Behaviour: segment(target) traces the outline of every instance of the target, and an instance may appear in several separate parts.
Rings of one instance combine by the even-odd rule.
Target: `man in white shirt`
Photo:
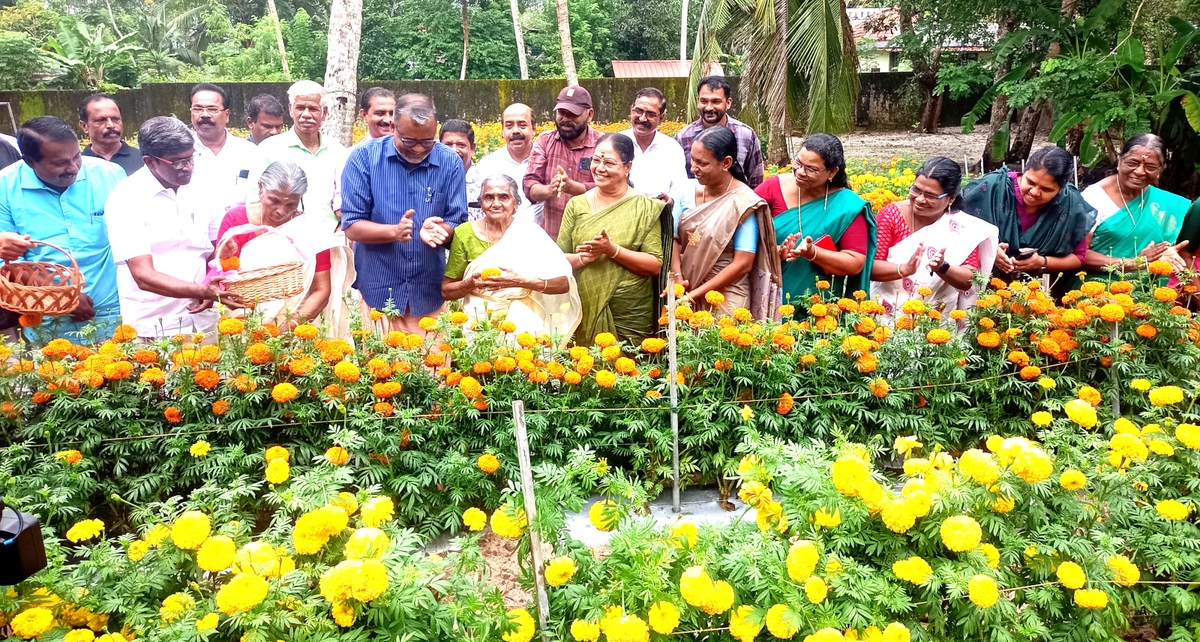
[[[200,194],[192,179],[196,153],[192,135],[182,122],[172,117],[154,117],[145,122],[138,131],[138,145],[144,155],[145,166],[114,188],[106,201],[105,216],[113,259],[117,266],[117,285],[123,322],[136,328],[140,337],[150,338],[214,330],[218,312],[212,308],[215,300],[230,307],[244,307],[234,294],[221,290],[218,283],[205,280],[223,212]]]
[[[635,155],[630,174],[630,179],[635,189],[652,197],[665,200],[687,180],[685,155],[681,146],[673,138],[657,131],[663,120],[666,104],[665,95],[656,88],[650,87],[639,90],[631,107],[630,118],[633,128],[620,132],[635,142]]]
[[[483,218],[480,202],[480,194],[482,177],[479,170],[479,166],[472,161],[476,150],[474,131],[471,124],[462,119],[451,119],[441,123],[438,138],[439,142],[447,146],[459,156],[464,166],[468,209],[468,221],[475,221]]]
[[[245,202],[251,171],[260,163],[258,149],[255,144],[231,134],[226,129],[229,119],[228,96],[221,87],[207,83],[194,85],[191,91],[191,121],[194,131],[195,167],[193,179],[194,187],[213,200],[215,205],[228,209]]]
[[[372,87],[363,92],[359,99],[359,117],[362,118],[367,127],[367,135],[354,146],[361,145],[374,139],[393,134],[394,128],[395,95],[391,91],[381,87]]]
[[[485,178],[498,174],[504,174],[514,179],[518,185],[522,184],[536,136],[533,123],[533,114],[531,108],[524,104],[514,103],[505,109],[502,116],[502,135],[505,141],[505,146],[483,157],[477,164],[479,177]],[[540,221],[543,203],[533,203],[521,193],[517,216],[536,222]]]
[[[347,150],[333,138],[322,134],[320,129],[328,114],[325,90],[320,84],[307,80],[294,83],[288,90],[289,113],[294,124],[289,131],[264,141],[258,148],[261,154],[260,164],[251,175],[250,190],[246,196],[248,203],[258,202],[257,180],[266,166],[277,161],[287,161],[299,165],[304,171],[308,180],[308,189],[302,200],[305,215],[315,217],[327,223],[331,231],[338,229],[341,213],[341,176],[347,157]]]

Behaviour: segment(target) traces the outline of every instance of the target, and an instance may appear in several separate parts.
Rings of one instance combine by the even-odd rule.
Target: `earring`
[[[824,208],[822,209],[827,209],[828,205],[828,200],[829,188],[831,181],[827,181],[826,186],[824,201]]]

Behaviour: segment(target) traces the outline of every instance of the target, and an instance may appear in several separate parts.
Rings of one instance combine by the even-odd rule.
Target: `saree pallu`
[[[323,251],[329,250],[331,289],[328,302],[313,322],[327,324],[331,338],[349,338],[350,309],[347,298],[355,279],[355,269],[351,251],[342,232],[329,230],[324,220],[306,216],[299,216],[273,229],[288,239],[304,260],[303,271],[304,289],[300,294],[284,299],[259,302],[254,308],[264,321],[278,324],[294,318],[296,312],[310,292],[316,273],[316,255]],[[294,260],[295,255],[288,255],[271,234],[263,234],[245,243],[240,253],[242,265],[276,265]],[[247,215],[251,225],[261,225],[261,205],[251,203],[247,208]],[[226,236],[235,236],[240,232],[236,228],[226,231]],[[234,315],[244,314],[248,311],[232,311]]]
[[[1141,197],[1134,199],[1105,219],[1095,229],[1090,247],[1113,258],[1133,258],[1149,243],[1169,242],[1175,244],[1190,204],[1188,199],[1150,185]]]
[[[740,225],[751,215],[757,218],[759,232],[758,245],[751,271],[721,292],[727,298],[720,310],[727,315],[740,306],[747,308],[756,319],[776,318],[782,281],[780,261],[773,222],[768,204],[752,190],[744,187],[725,194],[715,200],[690,209],[680,215],[678,237],[681,242],[682,252],[680,257],[681,269],[684,279],[695,287],[713,278],[734,260],[732,241]],[[704,302],[696,302],[702,307]]]
[[[784,212],[774,219],[776,244],[781,245],[790,234],[799,234],[802,240],[806,235],[816,240],[826,234],[837,244],[856,217],[863,214],[868,225],[869,240],[862,270],[857,275],[837,276],[828,274],[818,265],[804,258],[798,258],[782,265],[783,299],[793,303],[806,297],[816,289],[816,281],[821,280],[830,281],[831,291],[845,297],[855,290],[869,291],[871,265],[876,249],[876,229],[874,215],[869,204],[847,187],[829,195],[828,199],[818,199]]]
[[[516,219],[499,240],[468,264],[465,274],[472,275],[490,267],[502,269],[524,277],[547,280],[565,276],[569,282],[568,293],[552,295],[523,288],[510,288],[483,292],[474,290],[463,298],[463,310],[473,318],[490,318],[494,315],[501,314],[516,325],[515,333],[527,332],[536,336],[548,335],[554,338],[561,348],[572,338],[579,324],[582,309],[577,285],[572,268],[562,252],[540,227],[531,221]]]
[[[557,244],[564,253],[574,253],[576,248],[605,230],[611,239],[623,249],[647,253],[661,259],[663,267],[657,277],[636,275],[609,257],[603,256],[575,272],[582,311],[574,342],[589,347],[597,333],[610,332],[625,341],[638,341],[654,333],[660,302],[660,294],[670,262],[670,244],[663,241],[672,238],[672,221],[665,203],[637,193],[597,213],[592,213],[586,195],[576,196],[569,201],[565,209]]]
[[[952,310],[973,308],[979,291],[974,284],[966,291],[959,290],[928,269],[928,262],[941,250],[945,250],[944,261],[953,266],[961,266],[975,249],[979,250],[980,273],[990,274],[996,257],[998,232],[995,226],[961,212],[950,211],[935,222],[911,234],[889,249],[887,261],[901,265],[909,260],[919,245],[924,244],[924,253],[916,273],[900,280],[871,283],[871,297],[878,299],[890,315],[894,315],[907,300],[918,297],[917,290],[922,287],[929,287],[932,293],[923,299],[929,306],[942,312],[944,320]]]
[[[1037,219],[1026,231],[1021,231],[1018,213],[1018,204],[1013,179],[1006,170],[1002,168],[968,184],[962,191],[963,211],[998,228],[998,243],[1008,243],[1006,254],[1014,258],[1020,254],[1021,248],[1035,248],[1044,257],[1064,257],[1074,253],[1075,249],[1090,231],[1095,222],[1095,210],[1086,203],[1074,185],[1067,184],[1055,198],[1037,213]],[[1005,278],[1009,275],[996,275]]]

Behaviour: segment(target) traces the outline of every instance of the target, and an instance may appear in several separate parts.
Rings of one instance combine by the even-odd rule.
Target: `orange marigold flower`
[[[272,390],[272,398],[278,403],[285,403],[294,400],[298,395],[298,390],[292,383],[283,382],[275,385]]]
[[[473,402],[472,407],[479,411],[483,411],[488,409],[488,401],[484,398],[481,397]]]
[[[253,364],[260,365],[267,363],[272,360],[272,352],[270,347],[264,343],[259,342],[252,344],[246,348],[245,355]]]
[[[212,409],[213,414],[217,416],[224,416],[230,409],[230,404],[227,400],[221,399],[213,402]]]
[[[1168,287],[1159,287],[1154,290],[1153,295],[1155,299],[1161,302],[1173,302],[1178,298],[1178,294],[1175,289]]]
[[[755,343],[754,337],[748,333],[739,333],[736,339],[737,346],[745,347],[749,347]]]
[[[878,359],[874,354],[868,353],[857,358],[856,363],[858,370],[862,373],[870,373],[876,371],[878,364]]]
[[[1031,365],[1026,365],[1020,371],[1020,377],[1025,380],[1031,380],[1040,377],[1042,373],[1041,369],[1037,366]]]
[[[616,341],[616,337],[611,333],[603,332],[596,335],[594,339],[594,344],[601,349],[615,345]]]
[[[339,399],[343,396],[344,392],[343,388],[337,384],[328,384],[323,390],[324,393],[330,397]]]
[[[376,383],[372,387],[372,391],[373,395],[381,399],[389,399],[402,392],[402,384],[392,381]]]
[[[174,406],[169,406],[164,411],[165,418],[171,423],[181,423],[183,420],[183,414],[181,410]]]
[[[335,466],[341,466],[348,462],[349,458],[349,453],[345,448],[338,446],[332,446],[325,453],[325,457],[328,462]]]
[[[140,382],[152,385],[163,385],[166,380],[166,373],[161,369],[156,367],[152,367],[144,370],[139,379]]]
[[[1040,340],[1037,344],[1039,352],[1048,355],[1056,355],[1060,353],[1062,349],[1059,343],[1053,339],[1045,338]]]
[[[310,324],[302,324],[297,326],[293,331],[293,335],[298,338],[306,340],[315,339],[318,335],[319,331],[317,327]]]
[[[421,335],[413,333],[406,336],[404,340],[404,347],[410,350],[414,350],[421,347],[425,344],[425,340]],[[451,349],[447,347],[441,347],[441,351],[448,351]]]
[[[1168,312],[1173,315],[1178,316],[1190,317],[1191,314],[1189,310],[1181,306],[1176,305],[1172,307]]]
[[[596,379],[597,385],[603,388],[612,388],[616,382],[616,376],[613,372],[606,370],[599,370],[596,374]]]
[[[1142,324],[1136,327],[1137,334],[1142,337],[1147,339],[1152,338],[1157,335],[1157,330],[1155,326],[1150,324]]]
[[[463,373],[455,372],[449,372],[445,374],[446,384],[450,386],[458,386],[464,377]]]
[[[443,365],[445,361],[445,355],[441,353],[430,353],[424,357],[424,364],[428,367],[437,367]]]
[[[778,402],[776,409],[779,414],[786,415],[794,408],[794,401],[793,397],[790,393],[784,392]]]
[[[814,354],[809,353],[801,356],[800,360],[802,364],[807,365],[811,365],[815,363],[817,359]]]
[[[38,326],[43,322],[43,315],[40,313],[26,313],[21,315],[18,320],[20,326],[25,328]]]
[[[135,327],[123,324],[116,327],[112,339],[114,343],[125,343],[136,339],[138,335]]]
[[[959,321],[965,320],[967,317],[966,311],[960,309],[956,309],[951,311],[949,315],[952,320]]]
[[[641,349],[645,352],[652,354],[660,353],[667,345],[667,341],[660,338],[651,337],[644,339],[641,345]]]
[[[460,389],[466,398],[471,399],[476,399],[482,394],[483,388],[479,381],[472,377],[463,377],[459,384]]]
[[[1152,262],[1148,265],[1148,269],[1152,274],[1160,276],[1166,276],[1173,273],[1174,269],[1169,262],[1162,260],[1157,260]]]
[[[212,370],[205,369],[196,371],[193,377],[194,382],[199,386],[207,390],[210,390],[220,384],[221,379],[219,374]]]
[[[122,380],[126,379],[131,375],[133,368],[132,364],[125,361],[117,361],[117,362],[109,364],[104,367],[104,378],[111,380]]]
[[[495,368],[498,372],[505,373],[511,372],[517,368],[517,362],[513,357],[503,356],[496,359]],[[476,370],[477,373],[484,374],[479,372]]]
[[[564,373],[563,380],[567,383],[573,385],[578,385],[582,380],[582,376],[577,372],[572,370]]]
[[[830,281],[822,280],[818,280],[815,287],[819,290],[826,290],[830,289],[831,285]]]
[[[566,369],[564,365],[556,361],[552,361],[546,365],[547,371],[550,376],[556,379],[561,379],[566,371]]]
[[[158,354],[152,350],[146,349],[138,349],[132,356],[133,360],[141,364],[149,364],[158,362]]]
[[[1100,307],[1099,316],[1106,321],[1111,322],[1118,322],[1125,317],[1125,310],[1119,305],[1110,303]]]
[[[514,322],[508,321],[506,320],[499,323],[498,328],[501,332],[508,333],[512,333],[516,331],[516,326]]]
[[[245,328],[244,320],[237,318],[223,318],[218,324],[218,330],[221,335],[232,336],[241,334]]]
[[[546,383],[549,379],[549,375],[546,370],[538,369],[529,373],[528,380],[533,383],[538,384]],[[636,376],[638,371],[634,367],[630,372],[626,373],[632,376]]]
[[[895,321],[895,328],[902,330],[908,330],[912,329],[915,325],[912,318],[908,316],[898,317]]]
[[[878,398],[884,398],[890,391],[890,386],[886,379],[881,377],[875,379],[870,385],[870,390],[873,395]]]
[[[335,376],[341,380],[348,383],[357,382],[361,376],[361,372],[357,365],[349,361],[341,361],[335,366],[334,371]]]
[[[949,331],[942,328],[934,328],[929,331],[926,336],[927,341],[932,344],[938,345],[947,343],[953,337]]]
[[[455,325],[463,325],[469,320],[469,316],[465,313],[460,311],[450,313],[450,322]]]
[[[491,474],[496,472],[500,467],[500,461],[493,453],[484,453],[477,458],[476,464],[479,469],[486,474]]]
[[[478,361],[473,364],[472,369],[475,374],[479,374],[481,375],[490,373],[492,371],[493,367],[492,363],[487,361]]]
[[[293,375],[300,376],[304,376],[310,372],[316,365],[312,358],[305,356],[290,360],[288,364],[288,368]]]
[[[1000,334],[994,331],[988,331],[977,334],[977,340],[978,344],[987,348],[993,348],[998,347],[1001,341],[1001,337]]]
[[[1022,350],[1013,350],[1008,354],[1007,359],[1009,362],[1022,367],[1029,364],[1030,357]]]
[[[617,359],[614,365],[615,368],[618,373],[627,375],[636,371],[636,363],[631,359],[626,357],[622,357]]]
[[[392,404],[387,402],[379,402],[373,405],[373,411],[377,414],[387,417],[394,415],[394,408]]]
[[[53,398],[49,392],[43,391],[38,391],[33,394],[32,399],[33,404],[41,404],[45,403],[49,401]]]
[[[1132,291],[1134,286],[1132,282],[1123,280],[1111,283],[1108,290],[1113,294],[1126,294]]]

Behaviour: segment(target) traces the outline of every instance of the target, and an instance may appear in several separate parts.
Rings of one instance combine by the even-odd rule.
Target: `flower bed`
[[[641,625],[631,617],[600,621],[605,608],[619,604],[649,627],[674,620],[663,600],[673,601],[683,627],[723,628],[734,614],[742,641],[765,618],[770,632],[857,628],[860,636],[898,621],[918,638],[961,639],[999,628],[1023,639],[1102,639],[1124,630],[1127,616],[1149,612],[1188,630],[1194,600],[1182,586],[1112,587],[1111,557],[1122,555],[1161,581],[1192,580],[1199,560],[1185,542],[1196,535],[1186,515],[1200,437],[1180,383],[1194,379],[1200,333],[1175,291],[1148,282],[1090,281],[1058,307],[1039,288],[1016,285],[986,295],[974,312],[944,320],[915,300],[889,328],[879,305],[860,295],[824,291],[800,311],[785,305],[783,324],[755,323],[742,310],[725,319],[680,306],[680,401],[683,483],[713,483],[759,507],[759,524],[703,530],[687,545],[628,518],[604,561],[569,543],[576,577],[552,594],[557,632],[565,637],[577,618],[583,640],[599,625],[612,640],[641,639]],[[479,324],[467,340],[463,313],[451,313],[418,336],[357,329],[354,343],[321,339],[318,327],[300,326],[291,334],[243,320],[224,319],[216,346],[186,335],[143,346],[122,329],[112,342],[89,348],[58,340],[18,351],[0,386],[6,500],[45,521],[52,532],[94,545],[51,545],[56,569],[0,601],[0,611],[16,617],[41,604],[56,618],[49,640],[101,612],[116,630],[151,638],[292,639],[344,630],[338,620],[381,633],[419,630],[421,639],[490,639],[504,627],[499,597],[483,588],[476,548],[438,561],[417,553],[417,542],[437,532],[478,526],[484,508],[496,533],[519,536],[510,401],[523,399],[539,481],[539,519],[546,541],[558,542],[563,508],[577,507],[597,487],[614,497],[592,516],[601,526],[630,515],[670,477],[664,340],[628,346],[601,335],[592,349],[554,350],[550,338],[511,334],[503,322]],[[1039,585],[1066,561],[1075,561],[1109,598],[1093,618],[1075,611],[1102,598]],[[808,575],[787,571],[788,535],[812,540],[818,558]],[[960,519],[947,538],[942,523],[968,513],[1002,557],[995,569],[972,547],[974,527]],[[722,596],[705,578],[737,587],[734,599],[695,605],[688,595]],[[923,569],[918,556],[934,570],[928,582],[903,583]],[[20,622],[25,632],[45,622],[37,611]],[[1116,421],[1109,402],[1118,393],[1126,420]],[[900,471],[884,446],[910,456]],[[245,580],[223,573],[239,556]],[[370,557],[381,548],[386,588]],[[1037,435],[1045,445],[993,439]],[[280,573],[253,566],[260,554]],[[921,479],[929,504],[911,494]],[[523,642],[528,625],[505,638]],[[795,553],[808,566],[813,551]]]

